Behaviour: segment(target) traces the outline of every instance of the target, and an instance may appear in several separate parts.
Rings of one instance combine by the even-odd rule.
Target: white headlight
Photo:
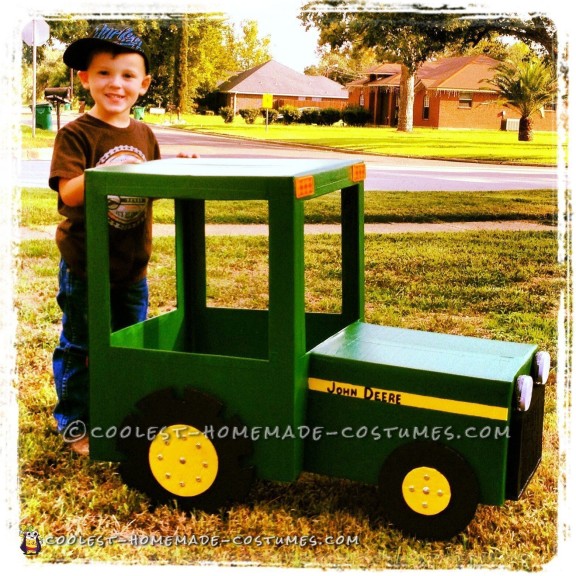
[[[532,374],[533,374],[535,383],[542,385],[546,383],[548,379],[550,370],[551,361],[550,354],[545,351],[538,351],[535,355],[533,361]]]
[[[531,376],[526,375],[522,375],[518,377],[516,384],[518,395],[518,406],[521,411],[526,411],[529,409],[531,401],[533,389],[533,380]]]

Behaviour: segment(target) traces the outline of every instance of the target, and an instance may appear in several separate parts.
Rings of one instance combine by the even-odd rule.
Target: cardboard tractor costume
[[[464,529],[474,517],[478,503],[497,505],[520,497],[541,460],[545,385],[551,357],[533,345],[434,333],[367,324],[364,319],[363,163],[327,160],[167,159],[140,164],[96,168],[86,172],[91,398],[91,458],[119,462],[124,482],[148,494],[153,502],[177,501],[181,508],[213,511],[245,497],[254,478],[291,482],[305,471],[379,486],[383,511],[399,529],[420,538],[446,540]],[[176,308],[158,316],[116,332],[110,332],[107,197],[119,195],[174,200]],[[212,249],[205,232],[206,203],[241,201],[264,201],[268,212],[268,309],[224,308],[210,305],[207,290],[207,253]],[[329,313],[306,310],[304,213],[306,205],[327,194],[339,195],[341,209],[340,308]]]

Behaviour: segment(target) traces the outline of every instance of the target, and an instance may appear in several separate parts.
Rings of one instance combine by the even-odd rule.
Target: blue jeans
[[[87,282],[71,273],[66,263],[62,260],[59,267],[59,289],[57,301],[62,311],[62,328],[59,342],[53,354],[53,369],[57,400],[54,414],[59,432],[64,433],[69,425],[81,421],[87,428],[89,420],[88,350]],[[123,289],[111,289],[111,302],[112,332],[146,319],[148,308],[148,284],[145,278]]]

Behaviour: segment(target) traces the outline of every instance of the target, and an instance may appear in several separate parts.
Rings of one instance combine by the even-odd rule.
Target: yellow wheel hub
[[[402,491],[404,499],[408,506],[414,511],[420,514],[427,515],[434,515],[443,511],[449,504],[451,497],[450,485],[446,477],[436,469],[428,467],[419,467],[412,470],[406,475],[402,484]]]
[[[163,488],[177,496],[188,497],[196,496],[208,490],[215,480],[218,472],[218,456],[212,441],[200,431],[192,426],[175,424],[163,429],[150,444],[149,453],[149,461],[150,469],[154,477]]]

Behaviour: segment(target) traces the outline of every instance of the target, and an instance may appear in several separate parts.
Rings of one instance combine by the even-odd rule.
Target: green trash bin
[[[36,104],[36,108],[35,117],[36,127],[48,130],[52,130],[52,115],[51,117],[52,108],[51,104],[47,103],[48,104]]]
[[[134,118],[137,120],[143,120],[144,116],[144,111],[145,111],[144,107],[134,107],[133,110]]]

